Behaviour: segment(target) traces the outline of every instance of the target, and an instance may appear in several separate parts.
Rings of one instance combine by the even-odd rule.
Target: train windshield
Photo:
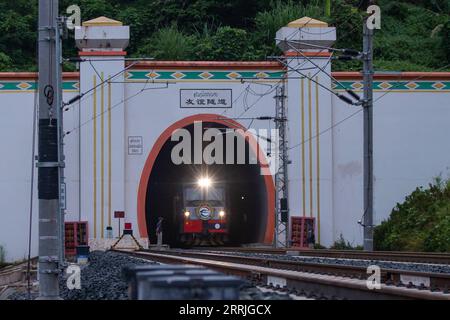
[[[202,194],[201,189],[197,188],[186,188],[185,191],[185,197],[186,201],[201,201],[202,199]]]
[[[196,206],[203,202],[207,201],[209,203],[214,206],[222,206],[225,201],[225,192],[223,187],[212,186],[206,189],[203,189],[195,187],[189,187],[185,188],[185,200],[189,206],[190,205]]]

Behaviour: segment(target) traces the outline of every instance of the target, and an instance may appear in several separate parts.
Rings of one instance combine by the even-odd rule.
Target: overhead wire
[[[372,102],[374,103],[378,101],[394,90],[402,85],[403,84],[398,83],[397,84],[389,88],[386,92]],[[445,69],[446,69],[450,68],[450,64],[448,64],[435,70],[434,72],[439,72]],[[427,76],[428,75],[423,75],[411,80],[407,80],[410,82],[419,80]]]
[[[64,111],[67,111],[74,106],[70,105],[72,105],[76,102],[81,99],[84,99],[81,101],[83,101],[88,98],[92,95],[94,90],[103,85],[109,81],[115,78],[128,70],[138,63],[140,61],[135,61],[135,62],[127,66],[119,71],[113,75],[105,79],[93,87],[76,96],[71,99],[66,103],[63,103],[64,109]],[[85,95],[90,94],[89,97]]]
[[[90,122],[105,114],[106,112],[110,112],[117,107],[123,104],[133,98],[148,90],[167,89],[170,82],[166,82],[166,86],[162,87],[155,87],[147,88],[148,83],[154,83],[152,84],[158,83],[158,84],[162,82],[152,82],[148,81],[151,79],[148,79],[145,83],[143,88],[136,93],[132,95],[122,99],[122,100],[115,104],[110,108],[109,108],[98,114],[90,118],[84,122],[68,131],[64,134],[64,136],[68,135],[74,132],[75,131],[80,129],[86,125]]]
[[[303,141],[287,149],[291,150],[301,146],[303,144],[309,142],[309,141],[318,137],[334,128],[353,117],[364,110],[361,107],[360,109],[341,120],[335,123],[331,126],[325,129],[318,134]],[[389,90],[373,101],[374,104],[390,93],[397,87],[401,85],[402,84],[398,84],[394,86],[388,89]],[[423,75],[407,81],[412,82],[420,80],[428,75]],[[450,67],[450,64],[444,66],[437,69],[436,68],[436,72],[438,72],[442,70]]]

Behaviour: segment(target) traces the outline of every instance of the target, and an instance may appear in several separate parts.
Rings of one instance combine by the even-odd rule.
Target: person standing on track
[[[158,247],[162,246],[163,242],[163,233],[162,224],[164,219],[163,217],[159,217],[156,228],[157,243]]]
[[[315,236],[314,231],[313,229],[309,229],[307,233],[307,240],[308,248],[313,249],[315,245]]]

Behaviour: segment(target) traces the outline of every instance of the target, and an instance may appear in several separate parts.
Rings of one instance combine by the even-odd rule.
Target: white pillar
[[[80,67],[80,93],[87,92],[97,86],[97,88],[86,94],[81,100],[81,117],[80,121],[81,139],[81,199],[82,215],[89,223],[89,234],[91,245],[98,248],[106,245],[106,227],[113,227],[113,234],[117,234],[118,225],[114,220],[114,211],[124,211],[125,207],[124,191],[125,177],[125,158],[124,153],[125,147],[124,106],[125,54],[124,50],[128,44],[129,38],[129,26],[123,26],[120,22],[103,17],[83,23],[82,27],[76,31],[77,46],[81,49],[80,58],[84,60]]]
[[[331,46],[336,39],[335,28],[331,28],[325,23],[308,17],[304,17],[291,23],[277,32],[277,44],[285,50],[285,55],[289,57],[286,62],[288,74],[287,90],[289,142],[289,157],[292,162],[289,168],[289,204],[291,216],[297,216],[314,217],[316,224],[315,234],[316,242],[326,245],[332,244],[333,224],[332,203],[333,199],[332,172],[332,131],[321,132],[332,126],[332,114],[331,93],[324,88],[332,88],[332,81],[327,74],[331,74],[330,53],[326,50],[318,48],[317,46]],[[291,48],[293,44],[297,49]]]

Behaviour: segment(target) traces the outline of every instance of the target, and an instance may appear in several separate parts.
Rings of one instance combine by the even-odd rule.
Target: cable
[[[345,49],[338,49],[331,47],[324,46],[318,45],[313,44],[298,40],[289,40],[288,44],[290,42],[298,44],[302,44],[315,48],[320,49],[333,51],[338,52],[344,52]],[[283,41],[287,41],[287,39],[276,39],[274,40]]]
[[[328,64],[323,67],[322,67],[317,64],[311,59],[301,52],[301,50],[297,50],[296,48],[292,46],[288,43],[289,46],[293,49],[300,54],[312,64],[315,66],[333,81],[337,83],[339,86],[344,87],[342,83],[325,70],[325,69]],[[347,92],[355,99],[359,101],[360,101],[360,97],[350,89],[347,89]],[[345,100],[344,98],[344,101],[349,102],[352,100]],[[343,98],[341,95],[340,97],[341,101]],[[311,77],[314,78],[315,76]]]
[[[282,80],[281,80],[276,84],[278,85],[274,85],[274,87],[270,89],[266,92],[265,93],[260,95],[258,99],[249,107],[244,110],[237,118],[240,118],[253,107],[264,97],[273,92],[280,84]]]
[[[378,101],[388,94],[392,92],[392,91],[400,86],[401,86],[401,84],[397,84],[390,88],[389,88],[387,92],[386,92],[382,95],[373,101],[373,103],[377,102]],[[438,72],[448,68],[450,68],[450,64],[448,64],[444,66],[439,68],[433,72]],[[412,80],[409,80],[409,82],[413,82],[421,79],[427,76],[425,75],[418,77]],[[401,80],[400,78],[399,81]]]
[[[29,212],[29,219],[28,242],[28,250],[27,273],[27,289],[28,299],[31,300],[31,258],[32,236],[33,208],[34,184],[35,157],[36,135],[36,126],[38,110],[39,106],[38,101],[38,82],[36,79],[35,83],[34,104],[33,116],[32,133],[32,146],[31,169],[31,175],[30,192],[29,205],[30,203]]]
[[[73,100],[74,99],[76,100],[71,103],[73,103],[77,101],[78,100],[78,105],[79,109],[81,106],[81,102],[83,102],[87,99],[91,97],[94,93],[93,91],[88,95],[84,97],[82,96],[85,94],[89,91],[88,89],[84,94],[79,94],[80,98],[82,97],[84,98],[83,99],[75,99],[76,98],[77,98],[77,96],[72,99]],[[121,73],[127,70],[125,69],[120,72],[114,75],[103,81],[104,85],[105,82],[112,83],[116,83],[118,82],[108,81],[108,79],[112,79],[116,77]],[[101,78],[99,74],[95,69],[93,65],[91,63],[91,65],[99,78],[100,80]],[[145,80],[145,85],[149,84],[150,79],[148,77],[146,81]],[[91,89],[95,89],[94,90],[101,85],[103,84],[101,83],[100,83],[94,88]],[[131,67],[140,61],[136,61],[136,62],[129,66],[130,67]],[[64,111],[69,111],[71,107],[67,107],[69,108],[64,109]],[[150,73],[154,72],[154,69],[151,69]],[[156,83],[153,79],[152,83]],[[165,82],[157,82],[160,83],[167,83]]]
[[[82,98],[87,94],[94,91],[96,89],[102,85],[113,79],[121,74],[125,72],[139,62],[140,61],[136,61],[118,72],[115,74],[100,82],[100,83],[84,92],[76,96],[71,99],[66,103],[62,103],[65,108],[64,112],[65,111],[67,111],[71,108],[70,104],[71,105]],[[86,97],[87,98],[90,96]]]
[[[102,79],[101,75],[99,73],[91,61],[92,60],[88,60],[89,63],[92,68],[97,75],[99,79]]]
[[[294,149],[298,147],[312,139],[314,139],[332,129],[364,110],[362,108],[347,117],[339,121],[328,128],[322,131],[317,135],[310,138],[300,143],[289,148],[288,150]],[[378,101],[382,98],[388,94],[392,92],[392,88],[400,86],[398,85],[389,89],[389,91],[385,93],[381,96],[374,100],[374,103]],[[439,72],[439,71],[450,67],[450,64],[449,64],[437,69],[435,72]],[[426,75],[423,75],[409,81],[416,81],[426,77]]]
[[[73,128],[65,133],[64,136],[66,136],[77,130],[81,129],[81,128],[102,115],[109,111],[110,112],[111,111],[122,104],[135,97],[145,91],[150,90],[160,89],[164,89],[168,88],[169,83],[167,81],[165,87],[146,88],[146,86],[149,81],[147,81],[142,89],[140,90],[136,93],[128,97],[123,99],[119,102],[111,107],[111,108],[107,109],[82,123],[78,126]]]
[[[314,79],[314,78],[308,76],[304,74],[300,71],[290,66],[289,65],[289,64],[280,59],[277,60],[285,66],[285,67],[289,68],[294,71],[298,73],[304,77],[315,83],[327,91],[331,93],[340,99],[343,100],[343,98],[343,96],[335,92],[322,84]],[[349,103],[347,104],[353,104],[348,101],[343,101]]]
[[[346,121],[362,111],[364,110],[362,108],[357,111],[353,113],[345,118],[335,123],[331,126],[329,128],[325,129],[317,134],[301,142],[300,143],[289,148],[287,149],[290,150],[291,150],[301,146],[302,145],[318,137],[327,132]]]
[[[126,61],[139,61],[137,62],[146,61],[153,61],[156,59],[147,57],[126,58],[128,57],[123,58],[120,56],[115,57],[117,58],[99,58],[95,59],[89,58],[89,59],[77,57],[68,58],[64,58],[63,61],[64,62],[80,63],[81,62],[92,61],[97,62],[95,61],[105,62],[109,62],[113,61],[114,62],[122,60]]]

